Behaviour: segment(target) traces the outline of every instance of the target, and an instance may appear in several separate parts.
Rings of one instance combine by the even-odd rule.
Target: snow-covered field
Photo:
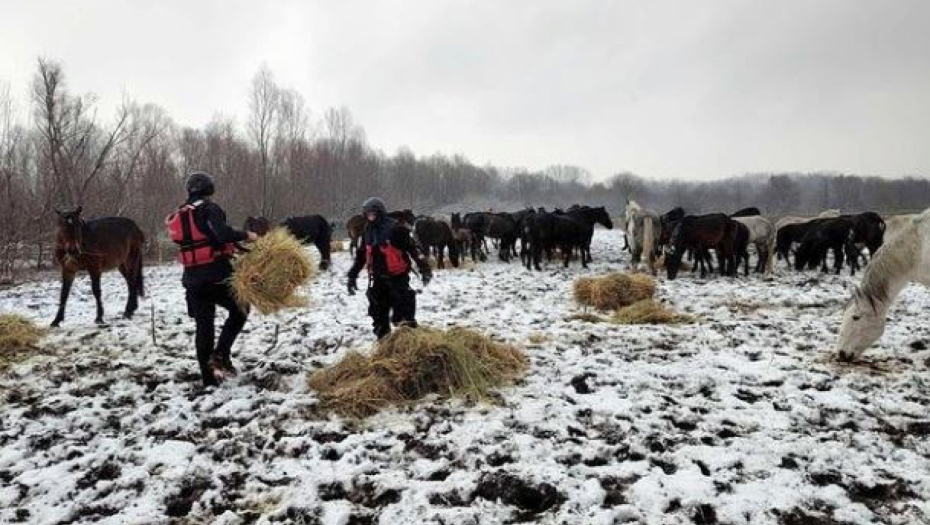
[[[592,269],[550,267],[543,273],[530,273],[517,264],[487,263],[468,270],[444,270],[419,296],[418,319],[432,325],[465,324],[526,348],[533,364],[524,380],[502,392],[500,405],[469,405],[432,399],[411,410],[392,410],[359,423],[321,413],[305,375],[372,341],[363,293],[350,298],[344,288],[348,254],[335,253],[334,270],[323,274],[310,290],[313,307],[268,318],[253,315],[233,352],[241,376],[216,390],[201,395],[193,347],[193,323],[186,315],[177,265],[146,269],[149,296],[132,322],[119,319],[126,291],[117,273],[103,280],[109,327],[93,326],[93,301],[86,278],[77,281],[65,323],[47,338],[48,352],[0,374],[0,523],[107,523],[486,524],[519,521],[559,524],[663,523],[800,524],[930,523],[930,309],[930,292],[918,286],[908,287],[890,312],[891,321],[881,343],[854,365],[837,364],[831,353],[850,277],[780,271],[775,278],[701,279],[688,274],[659,286],[660,298],[703,319],[696,325],[631,327],[567,320],[577,309],[570,297],[574,277],[628,267],[619,232],[597,231]],[[54,317],[59,283],[41,282],[0,290],[0,312],[22,312],[45,324]],[[153,303],[157,347],[150,335]]]

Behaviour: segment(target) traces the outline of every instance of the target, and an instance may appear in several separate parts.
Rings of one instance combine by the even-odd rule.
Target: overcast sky
[[[366,131],[370,144],[389,153],[406,144],[418,155],[462,153],[475,162],[537,169],[552,164],[574,164],[588,168],[599,179],[624,170],[651,177],[709,178],[748,172],[825,170],[891,176],[930,175],[930,0],[634,1],[267,1],[1,1],[0,8],[0,75],[24,106],[38,55],[63,62],[72,92],[96,92],[104,109],[111,109],[125,92],[139,101],[159,103],[182,125],[202,126],[218,113],[243,118],[250,78],[266,62],[280,85],[297,89],[317,116],[329,106],[346,105]]]

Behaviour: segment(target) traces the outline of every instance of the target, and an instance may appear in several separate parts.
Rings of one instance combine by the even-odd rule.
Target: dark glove
[[[424,271],[422,272],[421,273],[421,277],[422,283],[424,287],[428,285],[432,278],[432,274],[431,271]]]
[[[355,295],[355,293],[358,289],[357,284],[357,277],[349,277],[348,280],[347,287],[349,295]]]

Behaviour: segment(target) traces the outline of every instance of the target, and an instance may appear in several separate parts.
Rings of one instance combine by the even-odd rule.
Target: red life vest
[[[222,249],[218,250],[211,245],[208,238],[198,227],[194,218],[194,212],[203,201],[183,204],[177,211],[169,215],[164,221],[172,240],[181,247],[178,256],[181,264],[186,267],[193,267],[208,264],[223,258],[227,258],[233,255],[236,247],[231,243],[225,244]]]
[[[395,276],[403,274],[409,271],[410,265],[402,250],[394,246],[388,241],[377,247],[385,257],[386,269],[389,276]],[[366,254],[369,271],[373,270],[373,254],[374,246],[370,245],[366,245]]]

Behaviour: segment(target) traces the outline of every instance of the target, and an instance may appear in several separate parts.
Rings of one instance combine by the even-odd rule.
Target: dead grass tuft
[[[528,361],[523,352],[515,347],[495,342],[475,331],[458,326],[447,331],[426,327],[401,327],[377,344],[372,354],[368,356],[352,351],[340,362],[312,374],[308,380],[309,386],[318,391],[324,408],[353,417],[366,417],[389,405],[412,402],[430,394],[463,398],[474,401],[489,399],[493,388],[512,381],[521,375],[527,367]]]

